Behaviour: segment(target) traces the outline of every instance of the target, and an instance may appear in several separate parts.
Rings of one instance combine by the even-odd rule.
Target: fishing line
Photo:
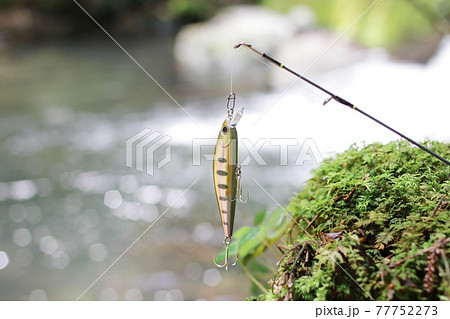
[[[153,223],[144,230],[129,246],[121,253],[119,257],[116,258],[110,266],[105,269],[102,274],[95,279],[82,293],[75,301],[79,301],[86,293],[88,291],[111,269],[137,242],[150,230],[157,221],[161,218],[174,206],[176,202],[184,196],[186,192],[190,190],[193,186],[199,179],[198,177],[194,182],[179,195],[174,201],[157,219],[153,221]]]
[[[191,120],[197,124],[197,126],[201,126],[195,119],[171,94],[151,75],[132,55],[109,33],[106,30],[84,7],[75,0],[72,1],[93,21],[112,41],[132,60],[151,80],[183,111],[191,118]]]
[[[264,59],[256,57],[252,55],[250,55],[251,58],[256,60],[265,65],[271,68],[275,68],[274,66],[264,61]],[[286,77],[287,79],[287,76]]]
[[[325,55],[340,41],[342,37],[344,37],[351,28],[378,2],[378,0],[375,0],[360,16],[356,18],[338,38],[315,60],[312,62],[302,74],[303,75],[305,75],[321,58]]]
[[[328,251],[323,248],[321,244],[310,235],[293,217],[273,196],[257,181],[253,178],[251,179],[274,201],[284,212],[284,213],[292,219],[307,235],[314,243],[318,245],[331,260],[353,281],[355,282],[357,286],[365,292],[372,301],[375,301],[371,294],[369,293],[344,269]]]
[[[310,80],[302,75],[298,73],[266,54],[254,49],[250,44],[240,43],[235,46],[236,49],[242,46],[248,49],[266,59],[275,65],[287,71],[297,77],[301,80],[307,83],[325,93],[329,96],[323,103],[324,106],[332,100],[333,100],[354,110],[360,113],[379,124],[413,144],[448,165],[450,165],[450,161],[435,153],[426,147],[403,134],[372,116],[360,109],[350,102],[324,88],[318,84]]]
[[[252,125],[254,125],[282,98],[293,86],[299,82],[299,81],[298,77],[294,82],[292,82],[286,90],[274,101],[270,104],[270,105],[263,113]],[[249,55],[251,58],[261,63],[270,68],[275,69],[277,68],[272,64],[267,62],[265,62],[263,58],[259,58],[252,55]],[[322,100],[324,98],[318,94],[317,93],[317,92],[309,88],[309,87],[302,83],[299,84],[302,88],[318,98]],[[291,78],[286,74],[282,73],[285,78],[287,79]]]
[[[339,42],[344,35],[366,14],[378,1],[379,0],[375,0],[370,6],[355,19],[339,37],[322,53],[320,55],[315,61],[311,63],[307,69],[302,73],[302,75],[306,74],[318,61],[330,51],[335,44]],[[297,79],[288,89],[284,91],[280,97],[274,102],[269,107],[253,124],[254,125],[258,122],[260,118],[264,116],[285,94],[293,87],[295,83],[297,83],[299,79]],[[316,95],[317,95],[314,91],[309,91],[312,93]]]
[[[254,122],[252,125],[252,126],[256,124],[274,105],[292,88],[299,80],[300,79],[297,79],[271,104]],[[310,89],[302,85],[302,87],[306,89],[310,92],[317,96],[318,96],[317,93],[316,93]]]
[[[231,53],[230,64],[230,95],[233,94],[233,73],[234,57],[234,49]]]

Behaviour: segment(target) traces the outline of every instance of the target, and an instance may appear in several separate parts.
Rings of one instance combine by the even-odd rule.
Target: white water
[[[401,62],[389,60],[382,51],[374,51],[364,60],[348,67],[337,69],[313,80],[334,93],[348,100],[364,111],[409,137],[418,141],[428,139],[450,142],[449,118],[450,112],[448,96],[450,65],[450,36],[443,40],[438,53],[425,65]],[[401,138],[357,112],[331,101],[325,107],[321,105],[327,96],[299,80],[289,91],[284,92],[288,87],[281,91],[240,95],[238,86],[234,90],[237,95],[237,107],[245,105],[245,113],[238,127],[240,138],[248,138],[255,141],[259,138],[313,138],[322,153],[326,155],[345,150],[353,143],[389,142]],[[171,118],[162,124],[165,133],[174,137],[174,143],[191,144],[192,138],[207,137],[214,138],[226,114],[225,98],[210,107],[206,113],[198,107],[186,105],[186,109],[200,125],[195,124],[184,112],[180,111],[176,119]],[[277,68],[276,72],[285,72]]]

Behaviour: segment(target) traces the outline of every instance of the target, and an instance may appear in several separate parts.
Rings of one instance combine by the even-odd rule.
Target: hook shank
[[[231,237],[225,237],[223,243],[224,241],[225,249],[225,256],[224,263],[221,265],[216,262],[214,258],[213,260],[214,264],[218,267],[221,268],[225,267],[225,271],[226,269],[227,271],[229,266],[234,266],[237,264],[238,258],[237,256],[236,259],[234,263],[230,264],[228,261],[229,257],[228,254],[229,246],[231,242]]]

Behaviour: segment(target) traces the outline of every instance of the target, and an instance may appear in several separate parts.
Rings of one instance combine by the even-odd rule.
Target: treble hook
[[[249,199],[249,193],[247,192],[245,201],[242,198],[242,186],[240,185],[241,173],[241,166],[237,164],[236,169],[237,185],[237,189],[236,198],[237,198],[243,203],[247,203]]]
[[[247,191],[246,198],[245,200],[242,200],[242,189],[241,185],[239,189],[239,193],[238,197],[241,203],[247,203],[249,199],[249,194]]]
[[[228,252],[229,246],[231,242],[231,237],[225,237],[223,242],[225,246],[225,257],[224,262],[222,265],[218,264],[217,263],[215,259],[213,259],[214,264],[218,267],[221,268],[225,267],[225,270],[228,270],[229,265],[231,266],[235,266],[237,263],[238,259],[237,255],[235,261],[233,264],[229,264],[228,261]]]

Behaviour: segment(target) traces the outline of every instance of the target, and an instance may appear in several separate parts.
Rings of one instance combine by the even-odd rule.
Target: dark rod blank
[[[358,108],[353,104],[327,90],[314,82],[303,76],[291,69],[287,67],[273,58],[264,53],[260,52],[252,47],[251,44],[241,43],[234,46],[234,48],[238,48],[242,46],[247,48],[279,67],[287,71],[295,76],[320,90],[330,96],[323,104],[326,104],[332,99],[341,104],[347,106],[356,111],[360,113],[374,121],[418,147],[424,151],[430,154],[450,166],[450,161],[437,154],[421,144],[415,141],[401,133],[384,123]]]

